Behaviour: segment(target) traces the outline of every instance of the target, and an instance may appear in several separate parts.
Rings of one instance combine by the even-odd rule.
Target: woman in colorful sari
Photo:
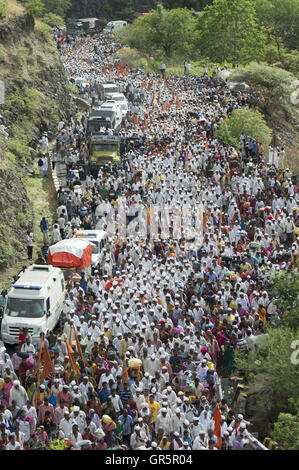
[[[6,407],[10,406],[9,405],[9,401],[10,391],[13,385],[13,382],[10,376],[6,376],[4,380],[2,391],[2,404]]]

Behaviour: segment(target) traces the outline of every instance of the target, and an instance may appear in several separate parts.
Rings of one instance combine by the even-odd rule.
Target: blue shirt
[[[41,231],[45,231],[49,229],[48,220],[46,219],[42,219],[40,222],[40,227]]]
[[[124,426],[123,435],[126,436],[131,434],[132,433],[132,429],[134,422],[133,423],[133,418],[129,415],[125,418],[122,414],[118,419],[123,425]]]
[[[102,404],[106,403],[108,398],[111,394],[111,391],[108,387],[106,391],[102,388],[98,394],[98,397],[101,403]]]

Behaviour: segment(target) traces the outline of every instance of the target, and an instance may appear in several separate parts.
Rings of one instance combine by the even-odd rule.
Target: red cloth
[[[217,437],[217,442],[216,446],[219,451],[221,448],[222,443],[221,432],[221,414],[218,405],[217,405],[215,409],[215,411],[213,417],[214,423],[215,421],[214,433]]]

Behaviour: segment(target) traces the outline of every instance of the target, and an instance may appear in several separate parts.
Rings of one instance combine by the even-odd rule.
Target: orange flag
[[[48,349],[45,343],[44,347],[43,356],[43,371],[41,377],[41,383],[43,383],[44,379],[48,377],[50,373],[51,374],[54,374],[54,369]]]
[[[65,342],[67,347],[69,359],[69,362],[73,370],[77,370],[78,372],[78,367],[76,363],[74,361],[73,356],[74,352],[71,346],[71,344],[69,344],[67,340]]]
[[[88,367],[87,361],[86,361],[85,357],[84,357],[82,352],[81,347],[75,327],[74,328],[73,326],[75,335],[77,350],[79,355],[83,362],[86,368],[87,367]]]
[[[174,86],[172,83],[172,102],[176,101],[175,100]]]
[[[166,135],[168,132],[167,124],[167,120],[164,120],[164,131]]]
[[[179,109],[180,107],[180,103],[178,93],[176,95],[176,109]]]
[[[222,443],[221,432],[221,414],[218,405],[217,405],[214,412],[213,419],[215,423],[214,429],[214,433],[217,437],[217,442],[216,446],[219,451],[221,448]]]
[[[235,210],[233,217],[231,221],[230,226],[232,229],[234,226],[235,220],[237,216],[237,212]]]
[[[155,92],[153,92],[152,99],[152,107],[154,105],[155,99]]]
[[[207,215],[205,211],[203,214],[203,226],[206,231],[207,225]]]
[[[127,382],[129,378],[128,373],[129,364],[128,366],[128,360],[125,356],[122,368],[122,387],[123,387],[125,382]]]

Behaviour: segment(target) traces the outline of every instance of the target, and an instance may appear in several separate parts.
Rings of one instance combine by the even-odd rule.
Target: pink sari
[[[3,389],[3,405],[7,407],[9,406],[9,403],[10,391],[14,383],[10,382],[6,384]]]

